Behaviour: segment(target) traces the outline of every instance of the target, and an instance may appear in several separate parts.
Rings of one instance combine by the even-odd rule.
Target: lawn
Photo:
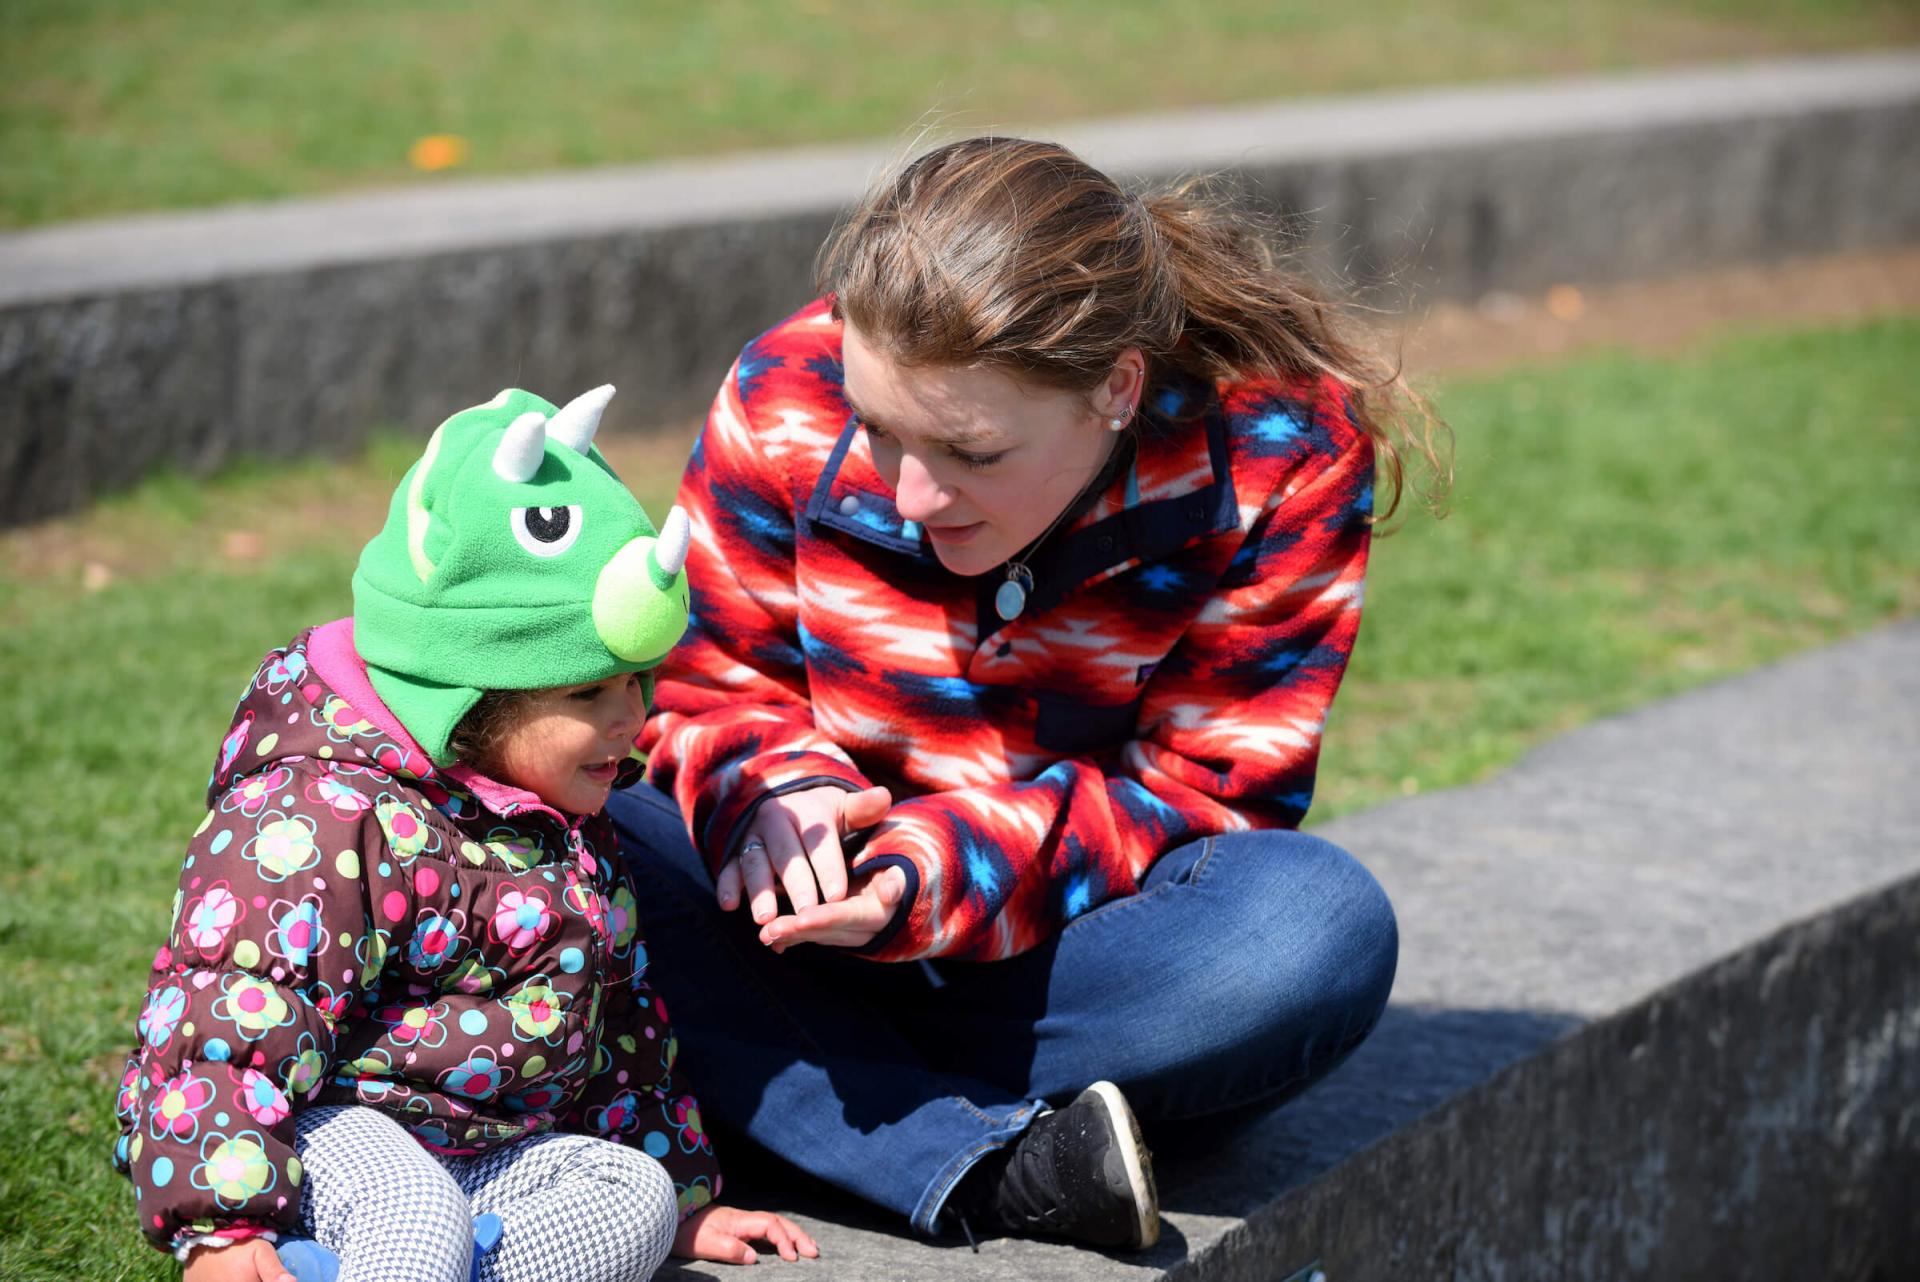
[[[1417,519],[1377,545],[1361,642],[1328,731],[1317,820],[1404,793],[1478,779],[1552,734],[1593,717],[1920,611],[1920,528],[1911,517],[1920,482],[1920,318],[1834,330],[1740,338],[1676,358],[1606,355],[1442,387],[1439,401],[1459,433],[1459,482],[1447,520]],[[164,927],[181,844],[200,815],[199,795],[230,705],[261,652],[305,623],[344,612],[352,552],[378,514],[331,497],[376,490],[397,478],[411,447],[390,440],[359,461],[237,473],[209,483],[158,480],[81,518],[0,539],[0,767],[15,800],[0,813],[0,1239],[0,1277],[168,1277],[171,1266],[136,1240],[127,1188],[109,1169],[111,1098],[148,961]],[[619,455],[651,508],[662,500],[674,470],[659,447],[633,446]],[[300,528],[306,550],[279,558],[257,538],[276,519]]]
[[[715,0],[696,6],[585,0],[191,0],[6,0],[0,21],[0,227],[406,181],[412,145],[424,136],[455,135],[465,143],[462,171],[503,174],[837,139],[907,137],[921,121],[974,130],[1175,107],[1441,82],[1545,75],[1920,41],[1920,10],[1909,0],[1384,0],[1365,6],[1297,0],[1222,0],[1180,5],[1131,0],[854,4],[820,0]]]

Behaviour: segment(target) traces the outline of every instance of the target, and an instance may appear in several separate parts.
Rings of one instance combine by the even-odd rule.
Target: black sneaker
[[[1038,1117],[1011,1148],[982,1161],[964,1177],[948,1203],[970,1240],[977,1230],[1056,1236],[1096,1246],[1135,1249],[1153,1245],[1159,1234],[1159,1215],[1150,1157],[1137,1122],[1117,1085],[1103,1080],[1087,1088],[1069,1106]]]

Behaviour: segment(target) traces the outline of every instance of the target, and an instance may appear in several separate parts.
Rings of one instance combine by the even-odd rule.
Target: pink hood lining
[[[431,778],[436,772],[428,755],[376,692],[353,642],[353,617],[347,616],[312,628],[307,641],[307,659],[315,674],[364,718],[397,743],[406,754],[403,767],[418,778]],[[505,817],[531,809],[547,811],[571,826],[578,821],[551,808],[534,793],[494,779],[461,763],[437,771],[470,793],[493,813]]]

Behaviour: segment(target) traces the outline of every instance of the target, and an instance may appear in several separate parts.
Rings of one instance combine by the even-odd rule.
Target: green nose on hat
[[[442,422],[393,495],[386,523],[364,548],[353,580],[355,642],[377,693],[438,765],[451,764],[446,745],[455,727],[485,690],[571,686],[657,666],[685,631],[690,606],[684,569],[690,531],[685,514],[675,507],[658,535],[643,509],[591,442],[614,389],[603,385],[558,408],[525,390],[509,389]]]

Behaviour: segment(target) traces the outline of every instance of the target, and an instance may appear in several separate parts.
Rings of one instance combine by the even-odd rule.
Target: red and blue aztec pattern
[[[1357,635],[1372,513],[1373,449],[1333,379],[1174,385],[1158,393],[1132,461],[1094,505],[1040,548],[1028,609],[1010,624],[991,610],[998,574],[962,579],[938,565],[917,527],[901,518],[841,395],[841,330],[823,299],[807,306],[744,349],[714,404],[678,494],[692,521],[692,626],[659,678],[654,715],[642,736],[653,781],[676,799],[705,858],[716,870],[766,796],[822,783],[890,787],[896,805],[866,841],[862,861],[883,858],[909,871],[910,893],[893,925],[864,952],[883,960],[1004,958],[1042,943],[1078,915],[1136,889],[1158,856],[1224,830],[1298,826],[1310,803],[1323,725]]]

